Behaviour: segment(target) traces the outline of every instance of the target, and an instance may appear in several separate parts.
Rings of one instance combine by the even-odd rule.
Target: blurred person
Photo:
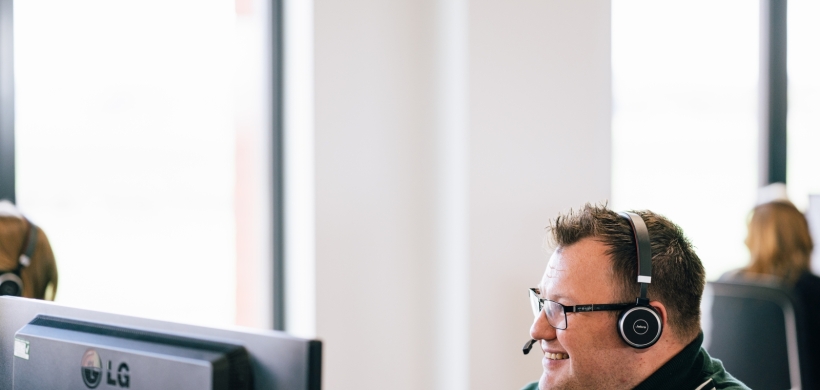
[[[772,284],[792,292],[803,306],[805,314],[808,344],[809,365],[812,372],[820,372],[820,294],[820,278],[809,271],[813,244],[806,217],[787,199],[785,186],[779,182],[761,189],[759,204],[752,211],[745,243],[750,252],[750,263],[742,268],[730,271],[721,276],[720,281],[765,283]]]
[[[555,249],[537,289],[529,289],[535,319],[530,330],[532,340],[525,345],[526,354],[536,341],[544,353],[541,379],[528,385],[523,390],[572,389],[739,389],[749,389],[725,371],[721,361],[711,358],[701,346],[704,338],[700,328],[700,303],[705,283],[705,270],[692,246],[679,227],[664,217],[648,211],[618,214],[605,207],[587,204],[579,210],[558,216],[548,226],[548,237]]]
[[[3,199],[0,203],[0,295],[20,296],[28,298],[53,300],[56,294],[58,277],[55,258],[45,233],[38,227],[26,219],[22,214],[13,204]]]
[[[721,276],[721,280],[746,280],[768,282],[793,287],[820,283],[820,279],[810,272],[810,262],[813,245],[806,218],[792,203],[782,200],[757,205],[752,212],[745,243],[750,252],[750,263],[742,268],[730,271]]]

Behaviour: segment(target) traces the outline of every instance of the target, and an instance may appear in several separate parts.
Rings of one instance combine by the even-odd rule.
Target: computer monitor
[[[72,308],[50,302],[14,297],[0,297],[0,389],[70,389],[91,388],[103,389],[126,388],[134,390],[168,388],[181,389],[274,389],[317,390],[321,388],[321,341],[293,337],[283,332],[245,329],[218,329]]]

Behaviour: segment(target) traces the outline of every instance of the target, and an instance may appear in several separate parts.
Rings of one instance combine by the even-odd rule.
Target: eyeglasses
[[[529,288],[529,295],[534,316],[538,317],[543,310],[549,323],[554,329],[565,330],[567,327],[567,320],[566,313],[581,312],[604,311],[616,311],[623,310],[634,305],[629,303],[613,304],[590,304],[584,305],[566,306],[551,300],[540,298],[540,290],[536,288]]]

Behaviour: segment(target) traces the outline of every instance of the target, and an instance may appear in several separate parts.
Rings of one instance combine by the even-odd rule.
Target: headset
[[[23,288],[23,283],[21,277],[21,270],[31,264],[30,263],[37,243],[38,227],[24,218],[28,225],[28,229],[26,241],[21,249],[21,252],[18,258],[17,267],[11,271],[0,272],[0,296],[22,296]]]
[[[617,322],[617,330],[621,338],[629,345],[635,348],[641,349],[650,347],[658,341],[663,331],[663,324],[660,317],[653,307],[649,305],[649,300],[647,296],[647,288],[651,281],[651,249],[649,232],[644,220],[639,215],[629,212],[623,212],[618,214],[629,221],[635,238],[638,261],[638,272],[637,281],[640,285],[640,296],[636,299],[636,303],[622,311]]]
[[[647,296],[647,288],[651,281],[651,248],[649,232],[645,222],[638,214],[630,212],[622,212],[618,214],[629,222],[635,240],[638,260],[637,281],[640,285],[640,294],[635,303],[628,306],[620,313],[616,324],[618,334],[625,343],[634,348],[639,349],[649,348],[659,340],[663,330],[663,324],[661,318],[653,307],[649,305],[649,300]],[[528,354],[536,340],[532,339],[523,346],[523,354]]]

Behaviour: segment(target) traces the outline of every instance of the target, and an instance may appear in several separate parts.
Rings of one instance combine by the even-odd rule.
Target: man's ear
[[[661,319],[663,328],[665,329],[667,328],[668,320],[668,314],[666,309],[664,305],[659,301],[652,301],[648,304],[660,315]]]

